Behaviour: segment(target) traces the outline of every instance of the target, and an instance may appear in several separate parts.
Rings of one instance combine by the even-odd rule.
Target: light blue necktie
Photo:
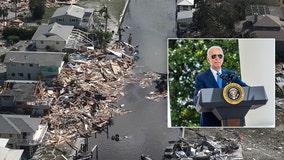
[[[222,80],[220,76],[220,74],[221,73],[217,72],[217,83],[220,89],[221,87],[222,89]]]

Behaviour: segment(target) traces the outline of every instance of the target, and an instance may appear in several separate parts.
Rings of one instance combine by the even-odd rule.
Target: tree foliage
[[[4,28],[2,35],[6,40],[9,36],[14,35],[18,36],[20,40],[26,40],[31,39],[37,28],[35,27],[29,28],[29,29],[14,27],[8,27]]]
[[[236,37],[235,28],[235,23],[241,20],[244,20],[246,15],[246,9],[251,5],[256,5],[254,4],[263,5],[273,5],[277,4],[277,0],[220,0],[196,0],[195,2],[197,5],[196,11],[193,14],[191,31],[201,33],[199,37],[212,37],[216,38],[221,37],[219,38],[230,37]]]
[[[45,12],[45,5],[46,1],[44,0],[30,0],[29,3],[29,7],[30,11],[32,14],[33,19],[42,19],[43,16]]]
[[[238,48],[238,43],[237,39],[169,39],[168,52],[169,50],[168,57],[169,79],[169,90],[171,113],[172,126],[199,126],[199,113],[197,113],[193,105],[193,100],[195,84],[195,78],[199,73],[204,71],[208,69],[210,65],[207,61],[207,49],[214,45],[218,45],[222,47],[225,55],[224,59],[223,68],[232,70],[236,71],[239,76],[240,74],[240,70]]]
[[[222,0],[224,1],[218,0],[220,1],[199,1],[198,4],[198,8],[193,14],[193,27],[196,31],[200,31],[201,32],[201,36],[205,35],[211,37],[231,37],[234,33],[234,26],[236,19],[237,21],[238,16],[234,10],[232,5],[226,1]]]
[[[96,39],[94,39],[97,43],[99,47],[100,48],[104,49],[108,46],[107,45],[110,41],[112,37],[112,34],[109,32],[105,32],[101,30],[93,30],[94,38]]]
[[[13,45],[14,44],[18,42],[19,42],[20,39],[19,36],[15,35],[10,35],[10,37],[9,35],[7,39],[8,43],[9,43]]]

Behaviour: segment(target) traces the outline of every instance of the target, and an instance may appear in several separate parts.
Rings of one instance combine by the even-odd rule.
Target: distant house
[[[49,23],[54,23],[54,22],[58,23],[62,25],[68,25],[73,26],[76,28],[88,31],[92,30],[94,27],[94,20],[93,15],[94,9],[90,8],[86,9],[78,6],[76,5],[68,5],[57,9],[52,16]]]
[[[24,115],[16,115],[0,114],[0,138],[5,138],[9,139],[9,141],[7,145],[8,148],[15,149],[24,149],[24,154],[27,155],[27,158],[30,158],[34,152],[35,152],[37,147],[41,144],[47,130],[47,124],[41,124],[41,118],[30,118],[30,116]]]
[[[22,155],[24,151],[23,149],[14,149],[6,148],[6,146],[8,143],[9,139],[4,138],[0,138],[0,159],[3,160],[20,160],[22,159]]]
[[[180,34],[186,33],[189,29],[189,24],[192,23],[192,19],[194,10],[194,0],[177,0],[177,11],[176,15],[177,29],[177,35],[179,38]]]
[[[184,23],[188,24],[192,22],[192,20],[194,9],[193,10],[194,4],[194,0],[177,0],[177,23]]]
[[[14,80],[39,80],[40,78],[53,76],[57,76],[60,72],[62,68],[64,63],[63,60],[65,53],[59,52],[35,52],[15,51],[11,51],[6,54],[4,61],[4,63],[6,66],[7,71],[6,72],[7,79]]]
[[[280,20],[279,16],[270,15],[270,14],[261,15],[255,14],[256,15],[251,15],[246,17],[246,20],[239,23],[240,24],[236,26],[236,31],[240,33],[241,33],[242,37],[266,38],[275,38],[276,54],[280,55],[283,59],[284,57],[284,30],[283,25],[284,27],[284,21]]]
[[[61,52],[65,48],[67,43],[68,43],[68,38],[71,34],[74,27],[75,26],[69,26],[61,25],[57,23],[51,23],[53,24],[45,25],[40,25],[37,30],[34,34],[32,38],[32,40],[36,46],[36,50],[39,51],[57,51]]]

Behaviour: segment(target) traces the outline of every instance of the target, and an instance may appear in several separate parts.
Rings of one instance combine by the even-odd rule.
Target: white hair
[[[223,49],[219,46],[211,46],[207,51],[207,57],[211,56],[210,55],[210,50],[214,48],[216,48],[220,49],[222,55],[225,55],[223,53]]]

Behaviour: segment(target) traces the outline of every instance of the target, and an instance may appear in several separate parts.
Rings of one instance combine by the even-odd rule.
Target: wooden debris
[[[94,133],[100,132],[102,128],[110,123],[111,123],[113,114],[123,114],[131,112],[122,108],[118,108],[115,104],[118,100],[122,92],[127,81],[132,81],[132,69],[134,65],[133,60],[130,56],[126,56],[118,57],[114,60],[106,59],[107,55],[103,54],[99,51],[93,52],[84,52],[76,55],[76,57],[80,57],[80,59],[72,60],[72,54],[70,55],[71,59],[69,63],[65,65],[58,77],[51,82],[52,86],[42,94],[45,98],[50,100],[52,105],[51,106],[49,114],[43,117],[43,122],[48,122],[49,126],[49,130],[45,142],[48,143],[60,143],[79,136],[87,137]]]

